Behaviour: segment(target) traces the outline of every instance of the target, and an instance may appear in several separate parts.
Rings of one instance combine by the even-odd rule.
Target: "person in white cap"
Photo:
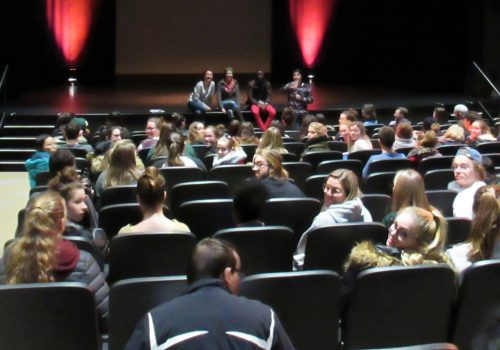
[[[464,118],[466,113],[468,112],[468,107],[463,104],[459,104],[455,105],[453,114],[451,115],[453,116],[458,120],[460,120]]]

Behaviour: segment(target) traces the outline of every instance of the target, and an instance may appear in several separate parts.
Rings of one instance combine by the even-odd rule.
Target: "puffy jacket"
[[[25,166],[28,172],[30,184],[31,189],[36,186],[36,174],[49,170],[49,165],[50,153],[37,151],[29,159],[25,161]]]

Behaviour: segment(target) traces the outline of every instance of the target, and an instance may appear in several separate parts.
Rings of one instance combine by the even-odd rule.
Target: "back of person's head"
[[[171,117],[172,121],[177,129],[181,129],[185,128],[186,121],[184,116],[179,113],[175,112],[171,114]]]
[[[52,154],[49,160],[49,170],[52,176],[55,176],[58,172],[62,171],[65,167],[75,167],[75,156],[71,151],[63,149],[59,149],[53,154]]]
[[[269,127],[263,134],[260,141],[258,148],[261,149],[269,148],[272,149],[282,149],[283,147],[283,142],[280,130],[274,127]]]
[[[444,107],[436,107],[434,110],[433,115],[436,121],[441,124],[447,124],[450,116],[449,115],[449,114]]]
[[[412,228],[412,232],[416,237],[418,244],[418,248],[403,252],[402,258],[404,265],[414,265],[435,262],[445,262],[446,258],[443,253],[444,246],[446,241],[448,225],[446,220],[438,210],[429,211],[419,207],[411,206],[399,211],[398,216],[403,214],[407,215],[411,218],[413,223]]]
[[[71,191],[78,189],[84,189],[84,185],[79,181],[79,177],[77,172],[74,167],[67,167],[58,172],[56,176],[51,179],[48,183],[48,188],[52,191],[57,192],[63,197],[65,201],[69,201],[71,197]]]
[[[345,195],[345,200],[352,200],[359,197],[360,193],[358,178],[356,174],[350,170],[341,168],[342,169],[337,169],[331,172],[327,177],[324,184],[325,185],[329,178],[333,178],[338,180],[344,191]]]
[[[421,147],[430,148],[434,148],[437,146],[438,140],[434,131],[431,130],[426,132],[425,133],[420,141],[420,145]]]
[[[242,122],[239,131],[239,135],[243,140],[246,139],[254,138],[255,136],[254,127],[252,123],[248,122]]]
[[[227,130],[224,124],[220,123],[221,124],[217,124],[214,129],[215,130],[215,134],[217,138],[219,138],[223,136],[227,133]]]
[[[209,238],[205,238],[198,243],[194,249],[190,262],[187,275],[188,283],[191,284],[201,279],[210,278],[222,279],[225,268],[237,269],[237,265],[236,250],[228,243],[219,239]]]
[[[458,124],[454,124],[449,127],[445,133],[444,132],[443,138],[450,139],[456,141],[463,142],[465,137],[464,134],[464,129],[460,126]]]
[[[184,162],[182,161],[180,157],[183,156],[185,145],[185,141],[183,135],[179,133],[175,132],[171,134],[171,141],[168,147],[168,161],[169,165],[174,166],[184,166]]]
[[[431,117],[427,117],[423,120],[422,125],[422,131],[426,132],[432,129],[432,125],[436,123],[436,121]]]
[[[242,127],[242,123],[237,119],[234,119],[230,121],[228,128],[228,132],[230,136],[235,137],[233,136],[238,136],[240,135],[240,131]],[[252,127],[253,129],[253,126]]]
[[[401,116],[400,115],[400,119],[407,119],[409,115],[409,110],[405,107],[397,107],[396,111],[397,110],[398,110]]]
[[[7,262],[6,267],[6,279],[9,284],[40,282],[49,282],[55,280],[51,272],[53,268],[55,260],[55,245],[57,239],[64,229],[64,220],[66,216],[66,207],[63,199],[58,193],[51,191],[46,191],[39,195],[32,198],[26,210],[22,234],[20,238],[13,244],[11,251],[10,258]]]
[[[78,123],[71,121],[70,123],[66,125],[64,131],[65,135],[68,140],[77,140],[79,136],[82,129]]]
[[[280,152],[276,150],[270,149],[266,149],[259,153],[266,161],[269,165],[269,176],[280,179],[288,179],[288,172],[283,168],[282,161],[282,157]]]
[[[116,142],[114,146],[110,151],[108,173],[105,182],[105,186],[115,186],[125,184],[137,179],[138,177],[138,173],[136,165],[135,145],[129,140],[121,140]]]
[[[57,118],[55,127],[58,128],[63,128],[68,124],[69,124],[71,120],[75,117],[75,114],[72,112],[63,112],[59,113]]]
[[[396,135],[398,138],[405,139],[411,139],[413,136],[413,129],[410,123],[401,121],[396,128]]]
[[[392,147],[395,141],[395,133],[392,127],[384,126],[379,131],[379,141],[381,145],[388,149],[392,149]]]
[[[352,108],[340,112],[346,116],[346,120],[350,121],[351,123],[357,121],[359,118],[359,112]]]
[[[374,105],[372,104],[365,104],[362,109],[362,116],[363,120],[372,120],[370,121],[376,120],[377,116],[376,115],[376,109]]]
[[[307,134],[307,130],[309,126],[312,122],[317,122],[317,118],[315,115],[311,114],[307,114],[303,117],[302,121],[301,128],[304,134]]]
[[[243,223],[260,220],[263,212],[266,201],[269,195],[265,187],[261,182],[249,180],[243,183],[236,194],[233,200],[235,215],[238,223]]]
[[[285,126],[283,122],[275,119],[271,122],[270,127],[273,127],[278,129],[279,130],[282,137],[285,136]]]
[[[500,206],[498,198],[500,190],[498,186],[494,187],[490,186],[483,186],[477,190],[474,197],[473,210],[474,216],[472,222],[471,231],[469,240],[471,244],[471,248],[469,251],[468,256],[471,261],[476,261],[491,258],[496,240],[500,239],[500,220],[499,216],[500,210]]]
[[[294,114],[293,109],[289,107],[285,107],[282,112],[282,114],[281,118],[284,124],[285,128],[292,128],[292,127],[294,123]]]
[[[162,204],[165,198],[165,193],[166,189],[165,185],[165,181],[163,177],[159,172],[157,168],[151,166],[146,168],[144,174],[138,179],[137,184],[137,194],[139,203],[143,206],[147,208],[152,209]]]
[[[392,211],[398,211],[406,207],[413,206],[420,207],[427,210],[431,210],[425,191],[425,185],[422,176],[416,171],[412,169],[405,169],[397,172],[394,178],[394,184],[392,196]]]

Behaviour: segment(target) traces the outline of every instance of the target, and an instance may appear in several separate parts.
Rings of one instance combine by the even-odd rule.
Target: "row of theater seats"
[[[462,350],[472,349],[472,342],[497,306],[500,293],[500,259],[476,263],[465,272],[459,285],[452,269],[442,265],[372,268],[361,273],[357,278],[348,309],[340,328],[341,310],[341,279],[336,272],[321,270],[253,275],[242,280],[240,295],[259,300],[270,305],[276,311],[296,348],[300,350],[319,349],[385,349],[419,344],[452,342]],[[139,278],[120,281],[111,287],[109,310],[109,334],[102,338],[98,332],[93,295],[85,285],[76,283],[57,283],[0,286],[0,327],[2,334],[0,345],[1,349],[19,349],[38,348],[55,350],[64,349],[101,349],[101,339],[110,350],[123,348],[138,321],[152,308],[179,295],[187,285],[185,276]],[[427,347],[416,347],[411,349],[456,349],[450,345],[435,344]]]

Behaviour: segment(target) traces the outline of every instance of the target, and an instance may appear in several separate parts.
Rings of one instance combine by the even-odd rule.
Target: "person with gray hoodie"
[[[339,223],[364,222],[372,222],[372,218],[370,213],[364,206],[359,196],[360,192],[356,174],[349,170],[345,169],[337,169],[329,174],[323,186],[324,196],[324,201],[322,210],[314,219],[311,226],[304,232],[299,241],[294,257],[294,267],[301,270],[304,263],[307,240],[309,233],[317,228],[329,226]]]

